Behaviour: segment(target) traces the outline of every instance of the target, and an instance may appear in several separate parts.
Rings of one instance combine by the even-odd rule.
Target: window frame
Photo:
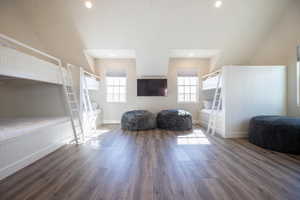
[[[105,78],[105,95],[106,103],[115,104],[122,104],[127,103],[127,92],[128,94],[127,87],[127,77],[125,76],[108,76],[108,74]],[[118,101],[110,101],[108,98],[109,93],[108,91],[108,87],[119,88],[119,92],[117,93],[119,96]],[[121,84],[117,85],[111,84],[113,85],[109,84],[108,83],[108,78],[124,78],[125,80],[125,85],[123,86]],[[125,87],[125,97],[124,101],[120,101],[120,93],[121,95],[120,88],[123,87]],[[113,91],[111,94],[115,94]]]
[[[199,76],[195,75],[177,75],[176,83],[177,89],[177,103],[180,104],[195,104],[199,103],[199,80],[200,82]],[[191,100],[191,96],[193,93],[191,91],[191,87],[196,87],[195,100],[196,101],[190,101],[192,100],[186,101],[187,100],[180,101],[179,99],[179,95],[182,94],[184,95],[184,99],[185,99],[185,95],[189,94]],[[180,85],[178,79],[180,78],[197,78],[196,84],[189,84],[191,85],[186,84]],[[190,92],[188,93],[180,93],[179,90],[180,87],[190,87]]]

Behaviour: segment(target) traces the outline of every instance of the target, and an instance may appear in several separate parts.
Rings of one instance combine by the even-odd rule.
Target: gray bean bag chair
[[[129,111],[123,114],[121,121],[121,126],[123,130],[128,130],[133,131],[144,130],[155,129],[156,127],[156,118],[155,114],[145,110],[136,110],[132,111]]]
[[[157,124],[158,128],[163,129],[177,131],[182,131],[191,130],[192,128],[192,116],[189,112],[182,110],[164,110],[160,112],[159,113],[157,117]]]
[[[258,116],[251,119],[249,127],[249,141],[254,144],[261,147],[279,152],[295,154],[300,154],[300,118],[287,117],[279,116]]]

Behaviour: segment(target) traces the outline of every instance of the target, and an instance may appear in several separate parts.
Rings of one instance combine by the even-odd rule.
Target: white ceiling
[[[170,57],[173,58],[212,58],[219,55],[221,53],[220,50],[216,50],[210,49],[207,50],[203,49],[174,49],[170,50]]]
[[[214,8],[214,0],[131,0],[127,1],[119,0],[95,0],[93,9],[87,9],[81,0],[16,0],[24,12],[24,16],[28,21],[39,38],[50,53],[79,65],[87,65],[83,51],[87,49],[95,49],[110,50],[114,49],[125,50],[135,50],[137,69],[138,75],[163,75],[167,74],[170,50],[181,50],[173,54],[188,54],[193,50],[217,50],[222,52],[220,64],[247,64],[259,46],[261,42],[280,18],[288,5],[293,0],[225,0],[221,8]]]
[[[90,56],[95,57],[93,58],[104,59],[110,59],[114,58],[119,59],[132,59],[136,58],[136,55],[135,50],[131,49],[88,49],[84,51]]]

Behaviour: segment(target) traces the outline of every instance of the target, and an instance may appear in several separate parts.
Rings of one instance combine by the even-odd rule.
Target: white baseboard
[[[47,146],[47,147],[40,150],[39,151],[27,156],[22,159],[15,162],[9,165],[4,168],[0,169],[0,180],[1,180],[13,174],[19,170],[26,167],[27,166],[51,153],[61,147],[65,144],[67,143],[67,141],[63,141],[63,142],[53,145]]]
[[[120,120],[103,120],[103,124],[120,124],[121,123]]]
[[[246,131],[236,131],[226,134],[225,138],[247,138],[248,136],[248,132]]]
[[[200,121],[198,120],[193,120],[192,123],[194,125],[199,125],[200,123]]]

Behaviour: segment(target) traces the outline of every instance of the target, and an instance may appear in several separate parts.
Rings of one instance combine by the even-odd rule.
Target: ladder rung
[[[77,122],[79,123],[75,123],[75,121],[73,121],[74,123],[73,122],[74,127],[81,127],[81,123]]]
[[[78,132],[82,132],[81,128],[77,127],[75,127],[75,131]]]
[[[79,134],[83,134],[81,129],[77,130],[79,129],[75,129],[76,133]]]
[[[83,132],[80,130],[75,130],[77,135],[83,135]]]
[[[81,125],[79,124],[74,124],[75,129],[76,128],[80,128],[81,130]]]
[[[81,127],[79,126],[73,125],[76,131],[79,132],[77,131],[81,130]]]

